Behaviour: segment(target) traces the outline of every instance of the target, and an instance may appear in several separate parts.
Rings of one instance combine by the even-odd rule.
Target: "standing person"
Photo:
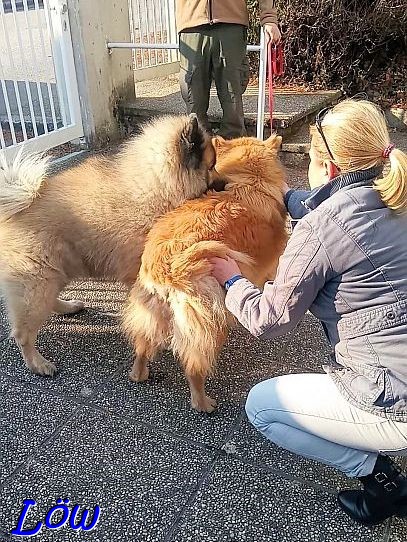
[[[270,339],[293,330],[308,309],[321,321],[336,354],[324,367],[325,374],[293,374],[276,377],[257,384],[249,393],[246,409],[250,422],[269,440],[286,449],[337,468],[350,477],[357,477],[363,485],[363,490],[345,490],[338,494],[339,505],[352,519],[365,524],[378,523],[393,515],[407,517],[407,478],[389,457],[393,455],[407,455],[407,155],[391,145],[383,113],[368,101],[347,100],[319,114],[312,132],[309,174],[310,185],[321,187],[297,198],[296,192],[287,191],[285,204],[297,217],[304,215],[298,222],[280,260],[275,281],[266,283],[262,292],[242,276],[234,260],[213,259],[213,275],[227,289],[226,306],[252,334],[262,339]],[[388,172],[382,176],[383,166],[388,166]]]
[[[246,37],[249,21],[246,0],[177,0],[176,9],[177,29],[179,33],[180,68],[180,84],[182,96],[186,104],[188,113],[196,113],[203,126],[209,129],[207,111],[209,106],[210,88],[214,78],[218,96],[223,112],[219,135],[229,138],[245,135],[245,131],[242,97],[248,82],[249,72],[246,54],[247,41]],[[281,38],[277,22],[277,15],[273,0],[259,0],[260,8],[260,21],[264,28],[268,40],[278,44]]]

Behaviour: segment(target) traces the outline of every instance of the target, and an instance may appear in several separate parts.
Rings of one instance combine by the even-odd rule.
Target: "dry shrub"
[[[338,88],[348,95],[361,91],[367,91],[370,96],[383,102],[407,103],[407,0],[313,0],[276,0],[281,27],[284,35],[284,48],[286,60],[286,74],[282,82],[299,85],[304,84],[314,89],[329,88]],[[251,25],[249,32],[249,42],[258,43],[258,0],[248,0]],[[253,77],[257,73],[258,57],[251,53],[250,62]]]

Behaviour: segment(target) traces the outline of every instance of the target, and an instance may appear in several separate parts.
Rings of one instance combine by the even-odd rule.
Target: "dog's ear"
[[[264,144],[270,148],[270,149],[274,149],[277,151],[279,151],[281,147],[282,141],[282,137],[278,135],[274,134],[271,134],[271,135],[268,139],[264,141]]]
[[[225,141],[226,140],[222,137],[218,135],[212,138],[212,143],[215,148],[222,145]]]
[[[180,137],[181,159],[184,166],[189,169],[199,169],[203,159],[204,143],[205,139],[203,130],[199,124],[196,114],[191,114],[182,131]]]
[[[218,135],[212,138],[212,144],[214,148],[217,155],[221,154],[224,149],[226,141],[224,138]]]

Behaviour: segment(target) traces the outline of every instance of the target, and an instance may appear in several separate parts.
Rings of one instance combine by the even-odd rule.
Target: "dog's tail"
[[[41,154],[34,154],[23,156],[23,149],[21,148],[12,161],[8,163],[4,155],[0,153],[0,218],[7,219],[16,214],[28,208],[36,197],[42,184],[46,177],[49,163],[49,158]]]
[[[254,262],[251,257],[244,253],[230,249],[225,243],[218,241],[200,241],[190,246],[184,251],[176,256],[171,265],[171,277],[184,286],[184,291],[190,289],[185,287],[190,283],[194,282],[201,277],[209,275],[211,271],[211,265],[207,259],[211,257],[219,257],[224,258],[229,257],[241,264],[252,266]]]
[[[226,337],[228,328],[233,323],[233,319],[226,309],[223,290],[211,274],[211,266],[208,257],[229,257],[244,265],[249,266],[253,264],[253,259],[246,254],[231,249],[225,243],[218,241],[200,241],[190,246],[181,253],[174,255],[170,264],[166,265],[166,260],[162,261],[156,259],[157,266],[143,264],[140,271],[139,280],[150,294],[157,295],[170,307],[172,332],[171,347],[184,363],[186,371],[192,374],[209,375],[213,370],[218,352]],[[164,247],[160,252],[166,252]]]
[[[202,241],[194,244],[182,253],[177,255],[171,266],[171,274],[172,288],[168,290],[168,298],[172,311],[174,322],[174,332],[171,344],[173,350],[184,362],[187,372],[206,375],[211,374],[214,368],[219,350],[226,338],[228,328],[234,323],[234,319],[226,309],[223,290],[214,278],[210,276],[211,270],[210,257],[232,258],[242,265],[251,266],[255,261],[247,254],[230,249],[225,243],[217,241]]]

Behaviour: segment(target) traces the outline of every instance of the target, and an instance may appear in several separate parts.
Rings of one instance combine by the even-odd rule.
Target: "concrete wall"
[[[179,61],[175,61],[177,62],[173,62],[151,67],[136,69],[134,72],[135,81],[139,82],[152,79],[159,77],[167,76],[172,74],[179,73],[180,69]]]
[[[122,101],[135,101],[135,89],[131,50],[114,50],[110,55],[106,47],[107,41],[131,42],[128,7],[128,0],[68,0],[68,5],[70,22],[84,128],[86,139],[91,146],[98,146],[120,137],[119,125],[116,118],[118,103]]]

